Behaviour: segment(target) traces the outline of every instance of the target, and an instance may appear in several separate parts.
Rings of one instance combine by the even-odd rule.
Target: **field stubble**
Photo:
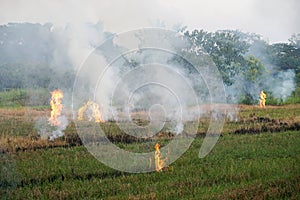
[[[203,159],[198,158],[198,151],[203,141],[202,137],[208,126],[207,119],[200,120],[196,139],[186,153],[170,166],[168,170],[160,173],[130,174],[113,170],[98,162],[83,146],[72,121],[64,132],[66,136],[51,141],[40,138],[38,131],[35,127],[35,118],[49,116],[49,110],[41,109],[0,109],[1,145],[1,169],[0,196],[5,198],[24,199],[73,199],[77,198],[118,199],[234,199],[285,199],[296,199],[300,197],[300,166],[300,148],[299,126],[300,118],[300,105],[293,105],[263,109],[251,106],[242,106],[239,109],[238,121],[231,121],[227,120],[217,145],[209,155]],[[155,136],[146,140],[137,139],[122,132],[114,121],[100,124],[110,140],[125,149],[137,152],[146,152],[153,151],[154,143],[159,142],[163,147],[175,135],[165,128]],[[88,126],[90,122],[83,122]]]
[[[6,109],[2,108],[0,111],[0,125],[1,129],[0,136],[0,151],[6,152],[7,151],[11,152],[33,150],[44,148],[67,147],[82,145],[81,140],[77,134],[76,127],[69,114],[69,124],[64,132],[64,137],[58,138],[52,141],[40,137],[38,128],[35,125],[37,119],[50,116],[50,110],[40,109],[21,108],[17,109]],[[293,130],[298,131],[300,130],[300,103],[299,105],[277,106],[271,106],[266,109],[261,109],[256,106],[239,105],[239,113],[237,117],[237,121],[231,121],[227,118],[225,125],[223,128],[222,135],[227,134],[258,134],[264,132],[277,132]],[[148,138],[137,138],[127,134],[119,128],[115,122],[105,122],[99,124],[105,133],[107,138],[114,143],[123,143],[128,144],[130,143],[169,140],[174,137],[174,133],[167,128],[168,124],[159,132],[155,136]],[[197,136],[204,137],[209,125],[210,115],[201,118],[198,122],[192,121],[185,123],[185,131],[183,134],[189,135],[189,126],[193,126],[196,122],[198,125]],[[95,138],[93,133],[87,133],[86,138],[90,137],[92,142],[95,139],[100,141],[104,138]],[[94,122],[76,122],[88,127],[96,124]],[[148,123],[137,119],[136,121],[138,125],[143,125]]]

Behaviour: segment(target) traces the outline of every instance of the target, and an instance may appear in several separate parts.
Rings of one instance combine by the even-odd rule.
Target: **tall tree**
[[[222,31],[211,33],[201,30],[196,30],[192,31],[187,31],[183,33],[188,38],[191,43],[191,52],[196,53],[200,53],[196,51],[204,51],[208,53],[216,65],[221,74],[223,80],[226,85],[231,85],[234,81],[234,77],[238,74],[245,63],[244,54],[248,51],[249,45],[247,42],[240,40],[239,36],[229,31]]]

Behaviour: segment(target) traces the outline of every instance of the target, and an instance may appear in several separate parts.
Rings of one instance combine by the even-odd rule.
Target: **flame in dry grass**
[[[160,146],[157,142],[155,146],[154,145],[155,151],[155,156],[154,154],[155,160],[155,168],[157,172],[158,172],[162,171],[165,166],[165,161],[166,163],[167,158],[163,159],[160,151]]]
[[[267,96],[266,95],[263,91],[261,91],[259,97],[260,95],[260,108],[265,108],[266,107],[265,104]]]
[[[78,111],[78,120],[80,121],[84,120],[85,116],[87,117],[89,121],[92,121],[94,118],[94,121],[98,123],[103,121],[102,118],[99,105],[96,103],[90,100],[88,102],[81,107]]]
[[[60,126],[61,122],[59,119],[59,116],[60,118],[63,107],[62,103],[63,95],[63,94],[61,90],[55,90],[50,94],[52,95],[50,103],[51,109],[51,115],[49,119],[49,121],[50,125],[55,126]]]

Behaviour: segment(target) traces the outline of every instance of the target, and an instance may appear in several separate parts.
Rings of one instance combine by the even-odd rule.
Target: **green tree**
[[[267,54],[268,53],[273,64],[279,66],[281,70],[294,69],[296,70],[297,67],[300,66],[300,48],[297,47],[292,44],[282,43],[276,43],[278,44],[269,45]]]
[[[187,31],[183,33],[188,39],[191,43],[189,52],[196,54],[203,50],[208,53],[218,68],[220,72],[224,82],[226,85],[230,85],[234,82],[234,78],[240,71],[242,67],[245,63],[244,54],[248,51],[249,45],[246,41],[240,40],[239,36],[229,31],[222,31],[211,33],[201,30],[195,30],[191,32]]]
[[[243,70],[246,80],[253,82],[254,82],[258,79],[261,78],[261,74],[262,75],[264,70],[264,66],[262,62],[258,59],[253,56],[249,56],[245,57],[245,66]]]
[[[300,34],[296,34],[298,35],[293,35],[289,41],[291,42],[289,43],[279,43],[271,45],[268,48],[268,52],[271,62],[275,65],[279,66],[279,70],[283,70],[292,69],[294,70],[296,74],[295,78],[296,86],[300,88],[300,48],[299,43],[300,45]]]

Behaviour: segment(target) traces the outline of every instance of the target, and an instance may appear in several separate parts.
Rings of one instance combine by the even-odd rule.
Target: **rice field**
[[[75,126],[71,119],[68,126],[64,132],[65,136],[51,141],[41,138],[36,127],[36,120],[49,115],[50,110],[45,108],[0,108],[0,145],[1,158],[0,193],[1,199],[300,199],[300,105],[291,105],[271,107],[260,109],[255,106],[249,106],[239,105],[238,121],[227,119],[222,134],[213,150],[203,160],[198,157],[199,150],[203,141],[203,135],[207,129],[209,123],[205,119],[200,120],[197,135],[190,148],[177,160],[161,172],[139,173],[135,174],[122,172],[109,168],[93,157],[83,145],[77,134]],[[121,148],[136,152],[152,152],[156,142],[164,146],[173,138],[174,134],[164,129],[154,137],[147,140],[138,140],[131,136],[127,136],[120,130],[115,122],[105,122],[100,125],[107,133],[108,138]]]

